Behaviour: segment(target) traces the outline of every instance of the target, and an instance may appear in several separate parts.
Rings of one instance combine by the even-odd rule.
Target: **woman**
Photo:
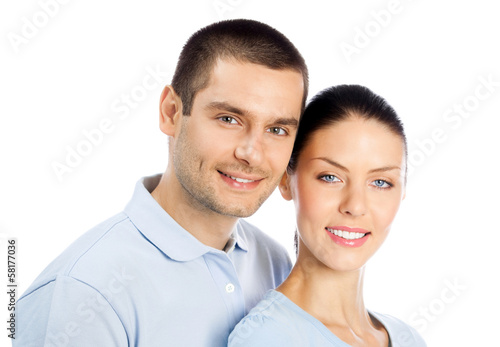
[[[355,85],[341,85],[324,90],[309,103],[301,120],[290,163],[280,185],[280,192],[287,201],[293,199],[296,208],[298,256],[296,264],[286,281],[275,290],[268,292],[264,298],[236,327],[229,339],[230,346],[425,346],[425,342],[415,330],[398,319],[369,311],[364,307],[363,294],[364,265],[383,243],[405,193],[407,145],[403,127],[393,108],[382,98],[364,87]]]

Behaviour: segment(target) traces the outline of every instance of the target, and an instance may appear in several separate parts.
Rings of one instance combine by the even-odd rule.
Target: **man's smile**
[[[228,173],[218,170],[217,171],[222,179],[230,188],[240,190],[252,190],[256,188],[265,179],[261,176],[244,174],[242,173],[233,173],[235,172]]]

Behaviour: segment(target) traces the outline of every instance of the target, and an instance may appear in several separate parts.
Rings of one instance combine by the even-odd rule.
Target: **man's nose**
[[[250,131],[242,138],[241,138],[235,150],[235,157],[249,166],[255,167],[261,165],[263,161],[263,136],[255,131]]]

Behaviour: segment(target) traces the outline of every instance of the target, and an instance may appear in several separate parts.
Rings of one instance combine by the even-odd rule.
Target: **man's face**
[[[172,143],[173,149],[173,162],[176,176],[184,191],[186,198],[191,206],[202,209],[206,208],[220,214],[235,217],[246,217],[252,215],[269,196],[277,185],[286,167],[291,153],[300,115],[303,95],[303,79],[301,73],[291,70],[273,70],[263,66],[254,64],[220,60],[214,68],[207,87],[196,94],[190,116],[182,116]]]

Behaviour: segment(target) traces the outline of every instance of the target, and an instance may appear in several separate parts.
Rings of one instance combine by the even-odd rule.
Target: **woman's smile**
[[[357,228],[353,229],[346,227],[326,227],[325,229],[328,233],[329,237],[337,244],[341,246],[350,247],[359,247],[363,245],[367,240],[370,234],[367,230]]]

